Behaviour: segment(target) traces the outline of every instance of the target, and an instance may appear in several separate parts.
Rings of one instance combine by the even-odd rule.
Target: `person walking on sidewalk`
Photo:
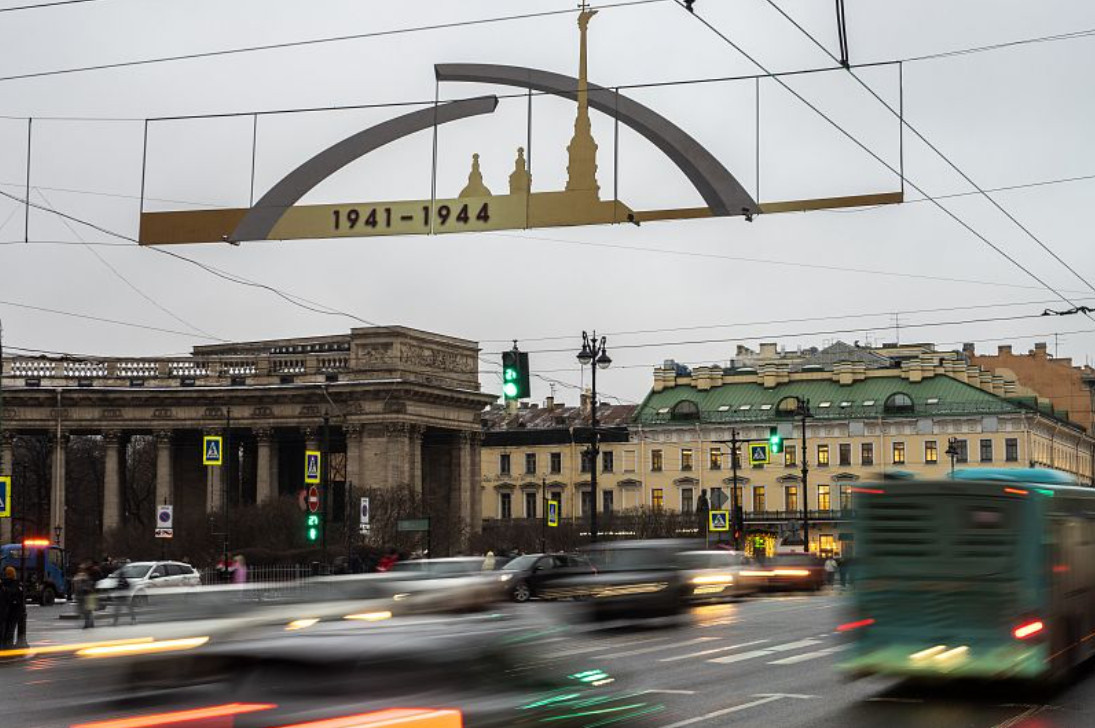
[[[21,584],[16,577],[16,571],[13,567],[9,566],[4,569],[3,577],[0,581],[0,649],[7,649],[27,646],[26,633],[26,603],[25,592]]]
[[[84,563],[80,567],[73,580],[73,590],[76,596],[79,612],[84,621],[83,628],[94,628],[94,622],[96,603],[94,584],[89,573],[88,565]]]

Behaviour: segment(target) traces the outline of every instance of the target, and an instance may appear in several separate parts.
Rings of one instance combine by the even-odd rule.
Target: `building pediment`
[[[673,482],[676,487],[696,487],[700,484],[698,479],[690,476],[686,476],[675,479]]]
[[[747,485],[751,482],[749,477],[739,475],[737,478],[737,485],[740,486]],[[721,482],[727,486],[732,486],[734,483],[734,477],[726,477]]]
[[[860,480],[860,476],[853,473],[847,472],[843,472],[832,475],[830,480],[837,481],[856,481]]]
[[[617,487],[642,487],[642,482],[636,479],[632,478],[626,478],[617,482]]]

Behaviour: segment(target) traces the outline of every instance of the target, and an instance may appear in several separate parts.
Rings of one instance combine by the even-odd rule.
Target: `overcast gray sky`
[[[832,340],[975,342],[984,350],[1006,342],[1023,349],[1042,339],[1083,363],[1095,345],[1095,322],[1080,316],[916,327],[921,324],[1034,314],[1066,305],[935,207],[919,202],[876,209],[762,216],[750,225],[740,218],[451,236],[328,240],[179,247],[174,252],[380,323],[406,325],[481,340],[487,360],[515,337],[532,353],[533,370],[575,386],[582,378],[574,359],[583,327],[606,332],[616,365],[599,379],[602,391],[635,402],[649,389],[651,365],[669,358],[691,363],[725,362],[740,344],[770,339],[788,347],[823,345]],[[426,100],[434,97],[433,63],[468,61],[524,65],[572,75],[578,70],[574,14],[178,62],[1,81],[0,187],[23,197],[28,116],[33,116],[32,199],[133,237],[138,224],[143,119],[150,117]],[[228,283],[183,262],[134,246],[88,248],[48,242],[121,242],[118,238],[33,210],[25,246],[22,209],[7,199],[1,202],[0,245],[1,314],[8,346],[109,355],[185,352],[208,335],[235,340],[341,332],[356,323],[295,308],[266,291]],[[256,45],[570,8],[573,0],[478,1],[103,0],[0,15],[0,76]],[[1095,175],[1094,36],[904,64],[904,102],[907,119],[983,187],[992,188]],[[852,63],[877,62],[1095,28],[1095,4],[1078,0],[846,0]],[[590,24],[590,80],[605,86],[755,74],[759,70],[673,1],[606,9]],[[894,190],[900,181],[769,79],[761,83],[760,199],[766,201]],[[146,179],[149,209],[247,205],[250,183],[251,119],[151,124]],[[629,95],[671,118],[715,153],[752,193],[757,190],[755,85],[749,81],[629,90]],[[455,196],[465,182],[471,153],[481,153],[486,185],[504,193],[517,146],[526,144],[526,101],[504,99],[494,116],[452,124],[439,133],[438,196]],[[995,193],[997,200],[1088,280],[1095,279],[1095,255],[1088,220],[1095,179]],[[602,194],[640,209],[697,205],[700,197],[659,153],[631,132],[620,132],[618,166],[613,159],[613,123],[595,114]],[[316,188],[307,202],[355,202],[429,198],[432,140],[424,133],[369,155]],[[393,108],[262,117],[257,140],[256,196],[302,160],[347,135],[407,110]],[[764,0],[697,0],[695,10],[772,71],[822,67],[832,63]],[[789,83],[892,165],[898,162],[897,123],[845,73],[789,78]],[[961,197],[943,204],[1074,302],[1093,304],[1091,291],[980,197]],[[574,105],[538,97],[533,105],[533,191],[562,189]],[[932,195],[966,192],[970,187],[906,132],[905,176]],[[835,52],[833,6],[826,0],[776,0],[780,6]],[[12,307],[11,303],[47,307],[182,331],[189,336],[127,328]],[[897,104],[897,68],[889,66],[859,72],[883,98]],[[444,98],[513,90],[451,85],[440,89]],[[498,378],[483,372],[484,388],[498,392]],[[545,380],[532,384],[537,400],[549,393]],[[561,386],[556,395],[573,403],[577,394]],[[974,310],[964,306],[1026,303]]]

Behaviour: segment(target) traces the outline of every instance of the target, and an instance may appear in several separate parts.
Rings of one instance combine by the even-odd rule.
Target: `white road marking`
[[[760,699],[743,704],[722,709],[699,716],[670,724],[662,728],[678,728],[709,720],[786,698],[791,699],[810,699],[816,697],[811,695],[783,694],[761,694],[753,696]]]
[[[1017,725],[1021,722],[1042,712],[1048,708],[1048,705],[1036,705],[1031,707],[1019,714],[1005,720],[991,727],[994,728],[1010,728]]]
[[[658,638],[647,638],[616,643],[608,643],[585,647],[581,647],[567,650],[555,653],[550,653],[548,657],[563,657],[571,655],[588,653],[606,650],[616,649],[632,645],[648,643],[665,639],[660,637]]]
[[[665,689],[650,689],[641,691],[642,694],[665,694],[688,695],[695,695],[697,691],[687,690]]]
[[[774,661],[767,663],[770,665],[791,665],[823,657],[847,649],[851,645],[839,645],[832,647],[826,648],[816,651],[793,656]]]
[[[821,644],[820,640],[810,639],[804,639],[798,641],[779,645],[775,645],[767,648],[708,660],[713,663],[728,664],[770,655],[777,652],[788,651]]]
[[[685,642],[672,644],[666,644],[615,653],[607,655],[601,655],[602,659],[616,659],[645,654],[661,650],[684,646],[717,640],[719,638],[713,637],[700,637]]]
[[[769,642],[762,639],[733,645],[710,649],[697,652],[660,659],[659,662],[671,662],[700,657],[711,654],[715,654],[745,647],[747,647]]]

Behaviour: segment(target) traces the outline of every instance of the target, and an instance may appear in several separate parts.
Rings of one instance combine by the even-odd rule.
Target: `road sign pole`
[[[322,557],[325,570],[328,564],[327,529],[329,521],[328,510],[329,494],[328,490],[329,484],[328,480],[329,470],[329,415],[325,409],[323,419],[323,427],[320,469],[321,480],[320,499],[321,511],[323,516],[322,543]]]
[[[738,491],[738,434],[736,429],[731,430],[730,452],[732,475],[731,502],[731,545],[734,550],[741,550],[741,544],[739,540],[739,534],[743,527],[738,521],[738,505],[737,501]],[[717,536],[718,540],[722,536]]]

